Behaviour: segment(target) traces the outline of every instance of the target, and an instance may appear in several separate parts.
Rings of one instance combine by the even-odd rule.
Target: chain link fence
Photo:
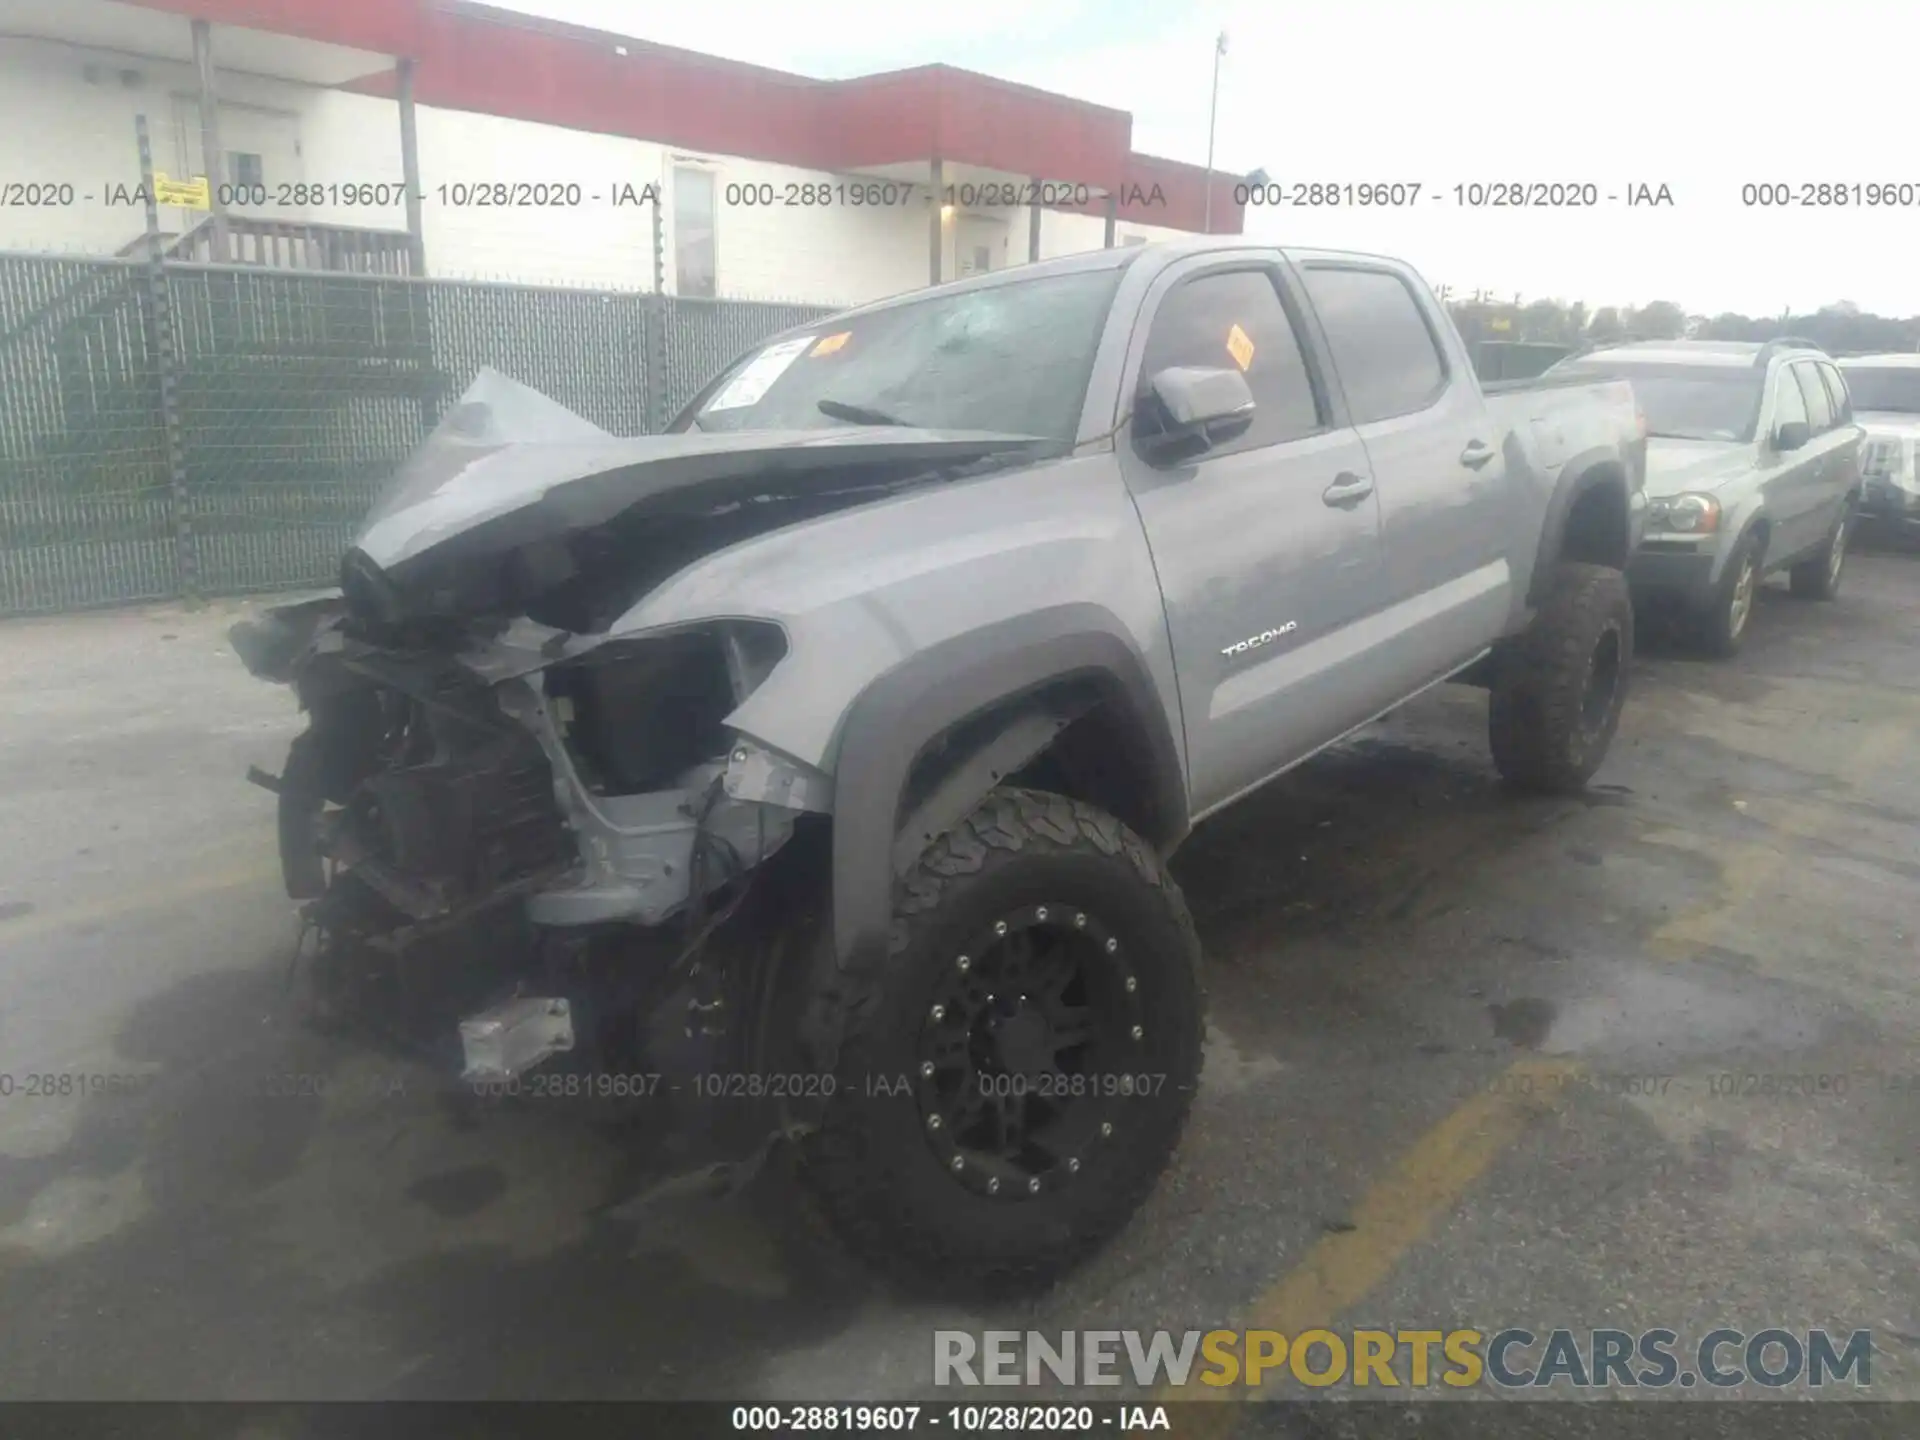
[[[531,385],[618,436],[657,432],[722,366],[769,334],[831,313],[818,307],[480,283],[33,255],[0,255],[0,614],[27,614],[168,598],[326,585],[374,493],[484,365]]]

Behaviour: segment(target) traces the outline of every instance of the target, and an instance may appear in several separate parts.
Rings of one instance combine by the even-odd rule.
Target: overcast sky
[[[1774,313],[1848,300],[1880,313],[1920,315],[1920,5],[1902,0],[1755,5],[1716,0],[1462,0],[1438,7],[1413,0],[1336,0],[1314,5],[1229,0],[994,0],[914,5],[856,0],[720,0],[702,5],[604,0],[508,0],[512,8],[827,79],[939,61],[1124,109],[1134,116],[1134,149],[1204,164],[1215,32],[1225,28],[1215,165],[1240,174],[1261,166],[1278,180],[1417,181],[1425,188],[1415,210],[1250,211],[1247,233],[1280,242],[1385,251],[1408,258],[1435,283],[1611,305],[1671,299],[1693,312]],[[1744,182],[1907,182],[1914,203],[1902,209],[1750,209],[1741,202]],[[1454,185],[1498,180],[1594,182],[1602,207],[1560,212],[1462,211]],[[1633,209],[1603,199],[1638,183],[1671,188],[1671,208]]]

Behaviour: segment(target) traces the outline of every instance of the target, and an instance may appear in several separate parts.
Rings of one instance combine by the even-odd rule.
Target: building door
[[[224,102],[219,105],[223,175],[226,185],[235,188],[229,210],[236,215],[285,219],[301,219],[310,207],[280,206],[281,187],[299,183],[304,178],[297,116],[283,112]],[[171,173],[182,178],[208,174],[201,147],[200,110],[197,96],[178,94],[174,96],[175,160]],[[165,163],[156,157],[156,164],[165,169]]]
[[[997,218],[967,214],[957,215],[954,230],[954,277],[963,278],[1005,268],[1009,262],[1007,249],[1009,228],[1006,222]]]

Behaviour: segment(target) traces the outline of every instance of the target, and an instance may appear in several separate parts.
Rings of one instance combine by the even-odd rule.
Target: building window
[[[245,152],[227,152],[227,181],[232,185],[252,188],[265,187],[263,158],[259,153]]]
[[[712,298],[716,296],[716,247],[715,243],[716,181],[712,171],[694,167],[676,167],[673,173],[673,225],[676,271],[676,293],[682,297]]]

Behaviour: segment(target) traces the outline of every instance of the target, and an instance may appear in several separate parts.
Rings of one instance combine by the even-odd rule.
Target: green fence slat
[[[540,390],[616,435],[641,435],[676,413],[719,368],[773,332],[829,314],[828,308],[526,286],[232,267],[167,265],[165,277],[175,353],[155,354],[142,266],[124,260],[0,254],[0,614],[41,613],[176,597],[182,593],[161,382],[173,381],[201,591],[230,594],[329,584],[372,495],[484,365]]]

